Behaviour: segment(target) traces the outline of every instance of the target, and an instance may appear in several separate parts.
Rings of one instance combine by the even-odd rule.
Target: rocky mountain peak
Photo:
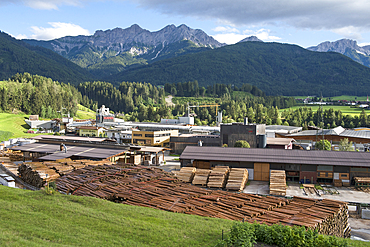
[[[250,36],[248,37],[247,37],[238,42],[238,43],[243,42],[263,42],[263,41],[259,39],[255,36]]]

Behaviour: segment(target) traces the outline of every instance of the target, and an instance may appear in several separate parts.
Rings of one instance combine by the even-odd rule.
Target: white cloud
[[[20,35],[15,36],[15,38],[20,40],[23,39],[27,39],[27,36],[23,34],[18,34]]]
[[[58,6],[66,5],[75,6],[80,5],[82,1],[92,1],[90,0],[0,0],[0,5],[4,5],[9,3],[18,4],[23,4],[35,9],[44,9],[49,10],[54,9],[58,9]]]
[[[333,30],[333,32],[343,36],[344,37],[350,39],[358,40],[362,39],[361,33],[361,29],[356,27],[350,26],[346,27],[344,27],[336,29]]]
[[[220,34],[212,35],[213,38],[222,43],[230,44],[234,44],[240,41],[246,37],[246,35],[239,34],[235,33],[224,33]]]
[[[357,44],[361,47],[365,46],[369,46],[370,44],[370,42],[366,42],[368,43],[359,43]]]
[[[89,31],[77,25],[70,23],[52,22],[47,23],[51,26],[47,28],[43,27],[32,26],[31,28],[33,33],[29,38],[33,39],[42,40],[49,40],[67,36],[89,35],[90,35]]]
[[[213,29],[212,30],[216,32],[231,33],[239,33],[239,30],[237,28],[231,27],[217,26],[219,27],[217,27]]]
[[[154,9],[165,14],[174,15],[190,16],[201,19],[215,19],[222,23],[228,23],[236,26],[267,25],[285,25],[301,29],[324,30],[331,30],[354,27],[370,30],[370,17],[369,13],[370,7],[370,1],[366,0],[282,0],[275,1],[271,0],[204,0],[200,1],[196,0],[183,0],[179,1],[167,0],[130,0],[133,2],[138,2],[140,7]]]
[[[261,40],[267,42],[273,41],[277,41],[281,40],[281,38],[270,34],[272,32],[268,29],[250,30],[248,29],[241,32],[236,28],[219,26],[212,30],[216,32],[221,32],[218,34],[212,35],[216,40],[222,43],[230,44],[234,44],[249,36],[255,36]]]

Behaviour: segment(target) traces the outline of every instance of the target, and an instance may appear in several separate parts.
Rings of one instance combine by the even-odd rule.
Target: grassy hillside
[[[0,113],[0,130],[12,133],[4,136],[0,134],[0,141],[7,140],[10,138],[31,137],[35,136],[40,134],[29,134],[25,132],[29,129],[29,126],[23,121],[29,117],[29,115],[23,114]]]
[[[78,107],[77,113],[76,116],[77,119],[95,119],[96,117],[96,112],[83,106],[79,104]]]
[[[235,44],[208,51],[185,55],[152,63],[148,65],[135,68],[122,72],[116,76],[105,79],[116,82],[129,81],[138,81],[161,85],[168,83],[184,82],[197,80],[200,86],[212,85],[216,83],[240,85],[247,83],[256,86],[269,95],[320,95],[321,93],[325,96],[348,94],[353,95],[363,95],[370,91],[370,69],[339,53],[330,53],[312,52],[298,46],[278,43],[248,42]]]
[[[233,222],[228,220],[173,213],[149,208],[119,204],[95,198],[56,194],[49,195],[42,191],[30,191],[0,186],[0,213],[1,217],[0,232],[0,240],[1,246],[99,246],[192,246],[215,246],[218,240],[222,238],[222,230],[228,235]],[[349,246],[369,246],[369,243],[359,241],[347,240]]]
[[[217,240],[221,238],[221,231],[230,229],[233,221],[211,218],[207,218],[183,214],[178,214],[147,208],[118,204],[94,198],[60,195],[47,195],[42,191],[34,192],[0,186],[0,213],[1,217],[0,232],[0,246],[122,246],[214,246]]]
[[[6,80],[17,73],[27,72],[31,74],[43,76],[51,78],[56,81],[74,84],[76,85],[81,82],[91,80],[92,76],[90,76],[88,71],[82,68],[65,58],[45,48],[31,46],[22,41],[14,39],[6,33],[0,32],[0,80],[5,79]]]

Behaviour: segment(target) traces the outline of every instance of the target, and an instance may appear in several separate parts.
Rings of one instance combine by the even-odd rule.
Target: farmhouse
[[[208,147],[199,147],[187,146],[180,157],[181,166],[193,166],[199,168],[209,169],[216,166],[224,166],[246,168],[248,169],[249,179],[261,181],[269,181],[270,175],[270,170],[285,170],[287,181],[303,181],[315,183],[317,182],[342,184],[348,186],[353,177],[370,177],[370,153],[362,152],[317,151],[293,150],[280,149],[242,148]]]

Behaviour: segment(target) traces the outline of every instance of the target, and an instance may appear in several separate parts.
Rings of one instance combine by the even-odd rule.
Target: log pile
[[[17,169],[19,177],[25,182],[38,188],[41,188],[46,182],[53,181],[60,177],[65,175],[77,169],[88,166],[95,166],[103,164],[111,165],[112,163],[108,161],[98,161],[82,160],[78,161],[64,160],[41,162],[30,162],[22,163]]]
[[[270,173],[270,194],[272,195],[276,195],[285,196],[286,194],[286,175],[284,170],[271,170]]]
[[[302,198],[287,199],[270,196],[265,197],[256,195],[241,193],[236,193],[218,190],[210,190],[179,181],[171,174],[154,167],[115,165],[101,165],[99,166],[87,166],[59,178],[56,182],[58,190],[63,193],[84,196],[91,196],[129,205],[142,206],[180,213],[242,221],[257,222],[269,224],[279,223],[287,225],[296,225],[308,228],[317,229],[319,233],[347,237],[351,234],[348,224],[348,212],[347,203],[331,200],[322,200]]]
[[[182,167],[179,172],[177,176],[177,178],[181,181],[189,183],[191,183],[193,180],[196,169],[195,167]]]
[[[370,187],[370,177],[354,177],[355,185],[356,188],[369,187]]]
[[[229,167],[227,166],[219,166],[213,168],[210,173],[208,179],[207,187],[212,188],[224,188],[229,171]]]
[[[14,151],[9,153],[9,158],[11,162],[19,161],[23,161],[23,154],[20,152],[16,152]]]
[[[227,190],[240,191],[244,190],[245,186],[248,181],[248,170],[244,168],[232,168],[230,174],[229,172],[229,177],[227,182],[226,187]]]
[[[338,236],[339,237],[350,237],[351,228],[350,227],[348,221],[349,216],[347,202],[325,199],[321,200],[304,198],[298,197],[294,197],[289,204],[278,208],[274,208],[270,211],[267,211],[265,214],[252,219],[246,220],[249,222],[255,222],[264,223],[269,225],[278,223],[286,225],[304,226],[305,228],[316,229],[321,234]]]
[[[208,181],[209,173],[210,175],[211,170],[205,169],[196,169],[193,181],[192,182],[193,185],[197,185],[206,186]]]

